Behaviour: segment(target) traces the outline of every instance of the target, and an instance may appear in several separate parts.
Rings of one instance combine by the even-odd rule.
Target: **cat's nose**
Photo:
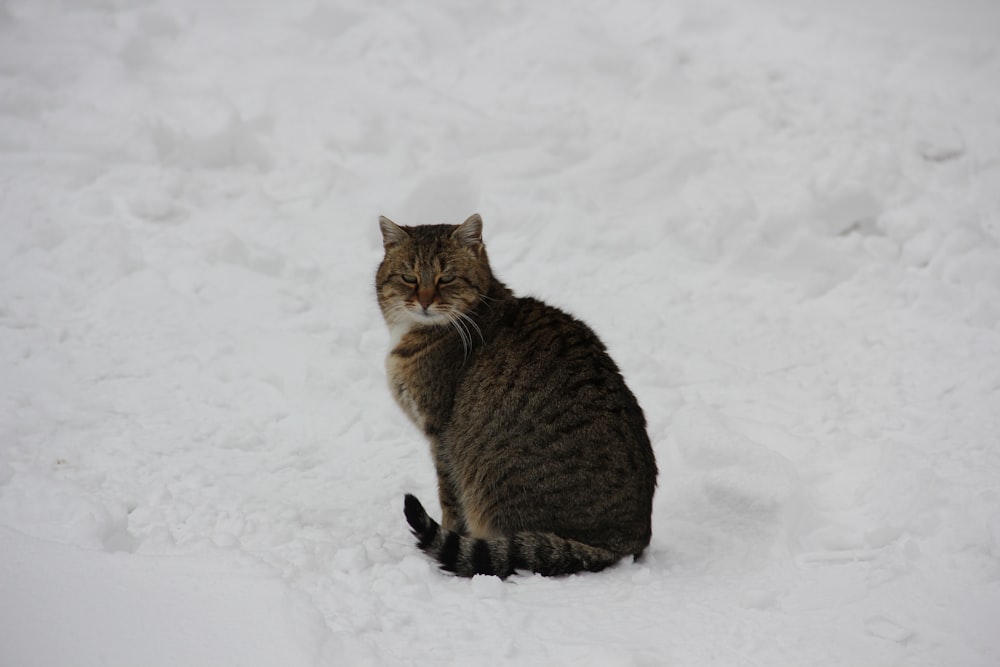
[[[424,310],[427,310],[434,300],[434,289],[420,289],[418,292],[418,301]]]

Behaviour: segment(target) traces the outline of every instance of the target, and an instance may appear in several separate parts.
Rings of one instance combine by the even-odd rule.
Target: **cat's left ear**
[[[478,252],[483,247],[482,236],[482,221],[481,217],[478,213],[472,215],[467,219],[452,232],[452,237],[463,246],[468,247]]]
[[[390,247],[404,242],[409,239],[409,235],[403,228],[384,216],[379,216],[379,223],[383,238],[383,244],[386,249]]]

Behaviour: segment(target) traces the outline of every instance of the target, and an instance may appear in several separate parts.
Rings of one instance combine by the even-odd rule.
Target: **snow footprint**
[[[678,483],[670,493],[668,514],[672,515],[670,543],[672,549],[677,548],[700,560],[744,562],[747,556],[767,554],[773,547],[787,540],[798,487],[794,468],[788,460],[770,449],[747,438],[732,429],[721,414],[706,405],[694,404],[681,407],[674,417],[671,430],[679,460],[676,480],[662,484]],[[686,544],[678,544],[678,538],[692,540]]]

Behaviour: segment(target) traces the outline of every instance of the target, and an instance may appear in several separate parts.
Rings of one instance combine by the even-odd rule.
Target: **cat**
[[[462,576],[493,575],[505,578],[519,570],[550,576],[600,570],[629,555],[638,558],[650,542],[652,505],[657,469],[642,410],[600,340],[586,324],[534,298],[517,297],[493,275],[482,238],[482,219],[477,213],[458,225],[399,226],[387,218],[379,218],[385,255],[376,273],[377,300],[390,332],[390,350],[386,363],[389,385],[396,402],[429,440],[437,475],[442,524],[430,518],[418,498],[406,494],[403,511],[420,547],[446,570]]]

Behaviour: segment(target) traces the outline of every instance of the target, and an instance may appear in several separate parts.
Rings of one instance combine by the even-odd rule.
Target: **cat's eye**
[[[441,276],[438,280],[439,285],[446,285],[454,282],[455,278],[454,276]]]
[[[416,276],[410,275],[402,275],[400,276],[404,283],[411,285],[415,285],[418,281]]]

